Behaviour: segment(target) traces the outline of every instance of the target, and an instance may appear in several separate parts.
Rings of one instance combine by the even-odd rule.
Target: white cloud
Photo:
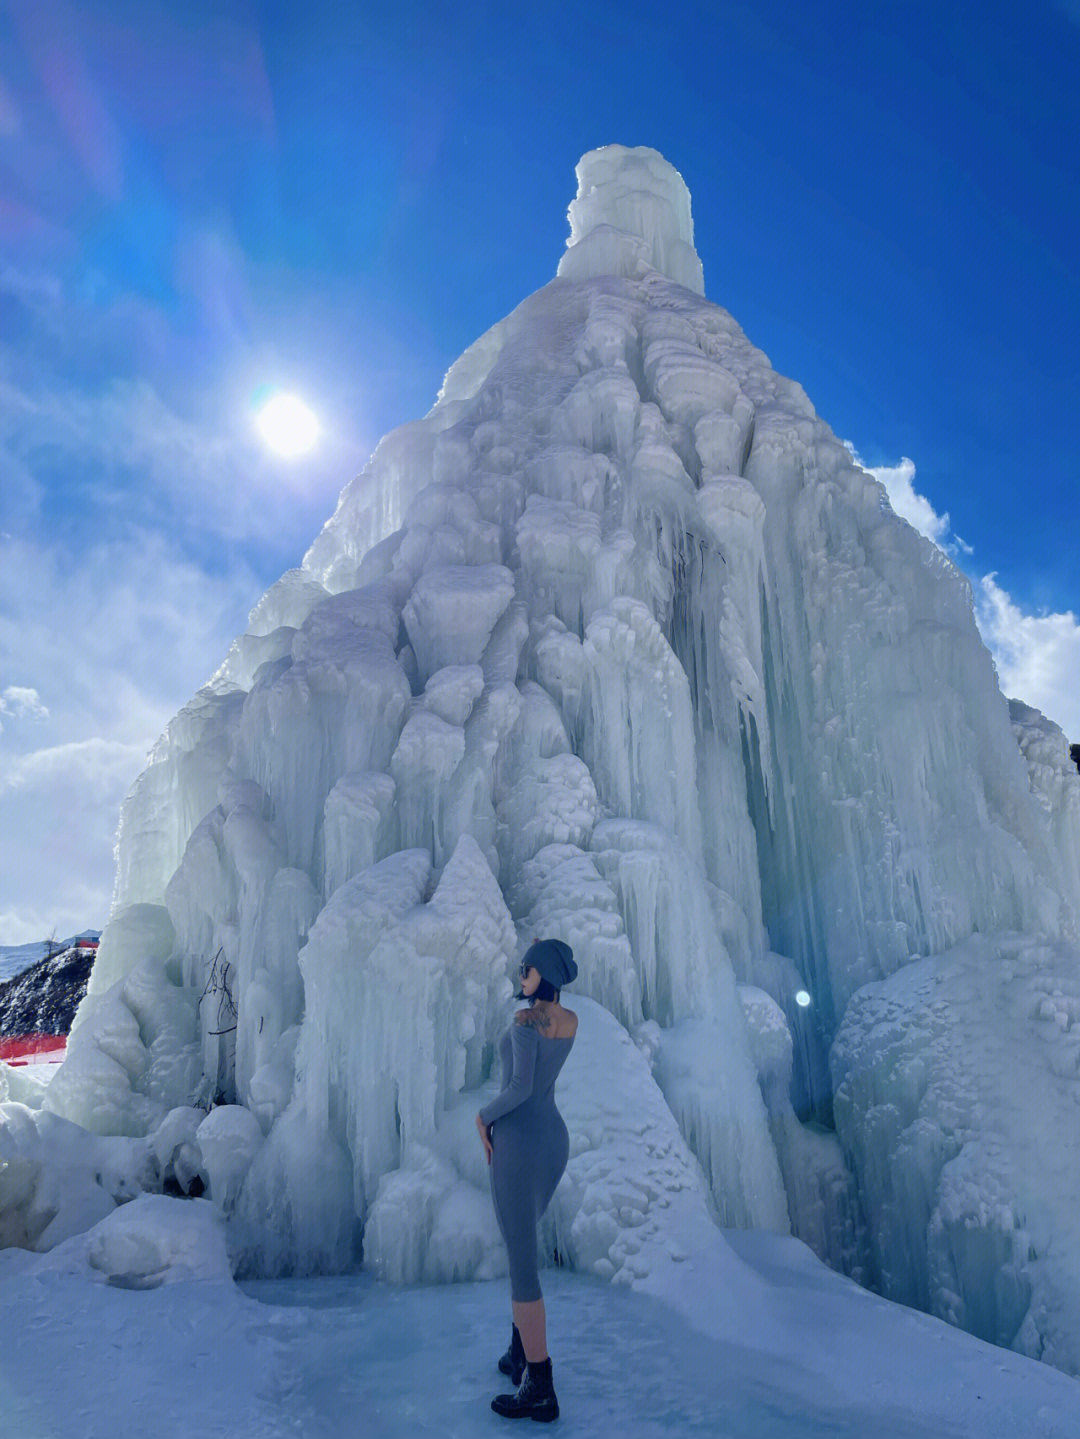
[[[1040,709],[1074,741],[1080,741],[1080,628],[1080,622],[1070,609],[1060,614],[1027,614],[995,580],[995,569],[978,579],[975,589],[975,619],[985,644],[993,657],[1004,694]],[[958,549],[972,555],[972,548],[951,531],[948,510],[939,515],[927,497],[915,489],[915,463],[904,455],[898,465],[864,465],[852,443],[843,440],[858,466],[882,482],[895,512],[952,558]]]
[[[971,547],[958,536],[951,533],[951,521],[947,511],[939,514],[929,500],[914,488],[915,463],[905,455],[896,466],[868,466],[860,457],[852,444],[846,440],[841,441],[852,455],[856,463],[885,487],[890,505],[896,513],[951,557],[958,549],[966,553],[972,553]]]
[[[925,497],[915,491],[913,483],[916,465],[907,457],[902,457],[898,465],[891,467],[870,467],[868,472],[872,474],[885,486],[891,506],[900,516],[943,549],[947,547],[950,524],[949,512],[939,515]]]
[[[0,944],[19,944],[38,939],[54,928],[62,935],[85,927],[102,928],[107,916],[114,878],[114,844],[121,802],[145,764],[147,747],[97,737],[29,752],[6,766],[0,780],[0,854],[5,889]]]
[[[0,400],[7,420],[0,438],[0,457],[24,512],[40,500],[52,477],[35,472],[27,457],[50,452],[53,466],[93,478],[98,499],[119,508],[160,511],[162,528],[179,525],[241,543],[276,541],[296,525],[299,503],[320,497],[322,508],[333,507],[347,462],[340,438],[330,434],[302,464],[287,465],[260,443],[241,396],[227,422],[186,418],[146,380],[113,378],[99,393],[67,387],[29,389],[0,378]]]
[[[74,563],[47,545],[16,537],[0,542],[0,645],[8,672],[32,687],[51,715],[47,738],[56,744],[96,735],[127,743],[156,738],[166,721],[216,669],[234,635],[245,628],[247,612],[265,589],[247,565],[238,563],[224,576],[213,577],[175,550],[163,534],[132,528],[124,539],[89,539]]]
[[[1032,614],[1024,611],[996,581],[994,571],[981,577],[976,588],[976,620],[983,640],[993,656],[1003,693],[1035,707],[1060,726],[1071,740],[1080,742],[1080,622],[1072,612]],[[930,501],[914,489],[915,464],[904,456],[896,466],[866,466],[849,440],[842,441],[858,465],[884,484],[893,510],[951,557],[958,548],[968,555],[973,549],[956,535],[950,536],[949,512],[938,513]]]
[[[265,587],[245,565],[222,577],[212,577],[174,551],[161,534],[135,531],[126,540],[88,542],[76,566],[67,565],[52,548],[16,538],[0,540],[0,647],[7,671],[21,682],[2,691],[7,705],[19,704],[28,715],[41,707],[34,725],[9,723],[0,738],[0,943],[13,944],[38,939],[55,925],[60,933],[104,925],[112,893],[115,837],[120,804],[168,721],[213,673]]]
[[[49,715],[48,709],[42,704],[36,690],[31,687],[8,685],[0,694],[0,714],[15,718],[47,719]],[[0,722],[0,734],[4,725]]]
[[[34,718],[48,718],[48,710],[41,702],[37,691],[31,687],[8,685],[0,694],[0,713],[7,713],[17,716],[27,715]]]
[[[148,745],[130,744],[95,736],[91,738],[32,751],[17,757],[0,771],[0,797],[10,791],[35,791],[43,794],[53,789],[68,793],[72,809],[80,809],[96,796],[103,794],[112,795],[118,784],[129,783],[145,764],[149,749]]]
[[[993,571],[982,577],[977,602],[977,618],[984,638],[993,655],[1004,693],[1039,709],[1063,729],[1069,739],[1080,743],[1080,620],[1071,610],[1060,613],[1026,614],[996,582]]]
[[[42,940],[54,932],[61,938],[88,928],[101,928],[96,923],[83,923],[85,915],[95,913],[98,901],[97,887],[76,881],[66,888],[62,895],[56,895],[56,904],[44,899],[40,907],[21,905],[0,910],[0,945],[20,945]]]

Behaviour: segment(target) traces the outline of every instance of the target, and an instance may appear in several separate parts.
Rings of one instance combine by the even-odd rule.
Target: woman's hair
[[[557,989],[545,978],[542,976],[536,990],[530,995],[526,995],[520,991],[513,997],[517,1000],[528,1000],[531,1005],[538,999],[546,1001],[557,1000],[561,991]]]

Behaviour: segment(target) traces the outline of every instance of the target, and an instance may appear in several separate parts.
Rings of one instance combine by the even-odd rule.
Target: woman
[[[510,1346],[498,1364],[520,1386],[515,1394],[501,1394],[492,1400],[492,1408],[502,1415],[547,1420],[558,1418],[559,1410],[546,1343],[546,1319],[538,1272],[536,1223],[545,1210],[565,1169],[569,1153],[569,1133],[552,1097],[555,1081],[571,1049],[578,1024],[577,1016],[559,1004],[560,989],[578,975],[571,948],[560,940],[536,940],[521,963],[522,985],[517,998],[529,998],[530,1009],[518,1011],[500,1041],[504,1088],[476,1116],[491,1170],[491,1189],[496,1216],[508,1253],[514,1323]]]

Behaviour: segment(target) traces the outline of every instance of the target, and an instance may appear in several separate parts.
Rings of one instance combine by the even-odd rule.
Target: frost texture
[[[1080,776],[1067,770],[1060,731],[1001,695],[962,574],[889,507],[884,491],[703,288],[685,184],[655,151],[611,146],[583,157],[560,274],[476,341],[451,368],[430,414],[385,436],[298,566],[269,589],[212,679],[172,721],[122,808],[114,908],[65,1064],[34,1110],[9,1103],[0,1128],[59,1116],[99,1135],[153,1136],[159,1179],[187,1189],[196,1173],[227,1220],[232,1263],[249,1274],[337,1271],[364,1259],[400,1281],[494,1275],[503,1264],[473,1117],[491,1090],[495,1042],[510,1016],[516,961],[535,933],[559,934],[576,950],[581,1037],[559,1087],[573,1155],[550,1215],[544,1253],[610,1278],[642,1283],[658,1255],[691,1252],[701,1222],[792,1230],[837,1267],[990,1336],[1074,1366],[1070,1324],[1080,1279],[1063,1263],[1052,1292],[1014,1234],[1039,1217],[1035,1255],[1055,1254],[1074,1232],[1061,1206],[1080,1168],[1047,1128],[993,1112],[1021,1068],[1033,1090],[1051,1075],[1063,1116],[1078,1094],[1062,1050],[1030,1027],[1041,959],[1016,1002],[990,1013],[1010,942],[1051,956],[1065,1015],[1037,1021],[1069,1035],[1080,907]],[[905,984],[962,951],[975,1007],[941,1006],[931,1027]],[[948,1118],[930,1080],[942,1053],[963,1052],[964,1116]],[[995,1197],[949,1184],[948,1163],[981,1164],[993,1132]],[[28,1235],[42,1160],[4,1223]],[[1021,1199],[1021,1183],[1056,1166],[1038,1203]],[[1001,1297],[992,1316],[971,1297],[988,1286]]]
[[[1006,934],[989,938],[975,934],[947,953],[908,966],[885,982],[866,986],[850,1003],[833,1052],[838,1130],[857,1177],[866,1213],[872,1281],[886,1296],[924,1308],[984,1338],[1073,1372],[1080,1370],[1080,1222],[1075,1201],[1080,1149],[1076,1120],[1080,1086],[1080,975],[1075,944]]]

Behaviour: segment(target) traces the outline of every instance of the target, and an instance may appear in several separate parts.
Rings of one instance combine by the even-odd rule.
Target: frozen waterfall
[[[65,1063],[37,1108],[0,1105],[0,1155],[18,1143],[23,1176],[0,1233],[41,1248],[77,1230],[47,1225],[50,1146],[72,1132],[111,1184],[86,1202],[87,1226],[139,1185],[188,1191],[195,1174],[225,1217],[233,1267],[248,1275],[335,1272],[364,1263],[399,1281],[494,1277],[504,1266],[473,1117],[488,1095],[519,953],[540,932],[574,946],[582,1033],[559,1083],[572,1154],[548,1221],[546,1259],[633,1284],[656,1262],[679,1262],[700,1224],[791,1230],[837,1268],[998,1341],[1080,1370],[1080,1270],[1048,1261],[1072,1237],[1080,1148],[1054,1131],[1080,1098],[1073,1043],[1080,976],[1080,776],[1060,762],[1063,737],[1023,705],[1011,712],[976,628],[968,580],[889,506],[885,493],[724,309],[706,299],[685,184],[656,151],[610,146],[583,157],[558,276],[477,340],[451,367],[430,414],[384,437],[302,560],[269,589],[209,682],[170,723],[122,807],[114,906]],[[1046,1125],[1008,1095],[1021,1082],[1054,1094]]]

